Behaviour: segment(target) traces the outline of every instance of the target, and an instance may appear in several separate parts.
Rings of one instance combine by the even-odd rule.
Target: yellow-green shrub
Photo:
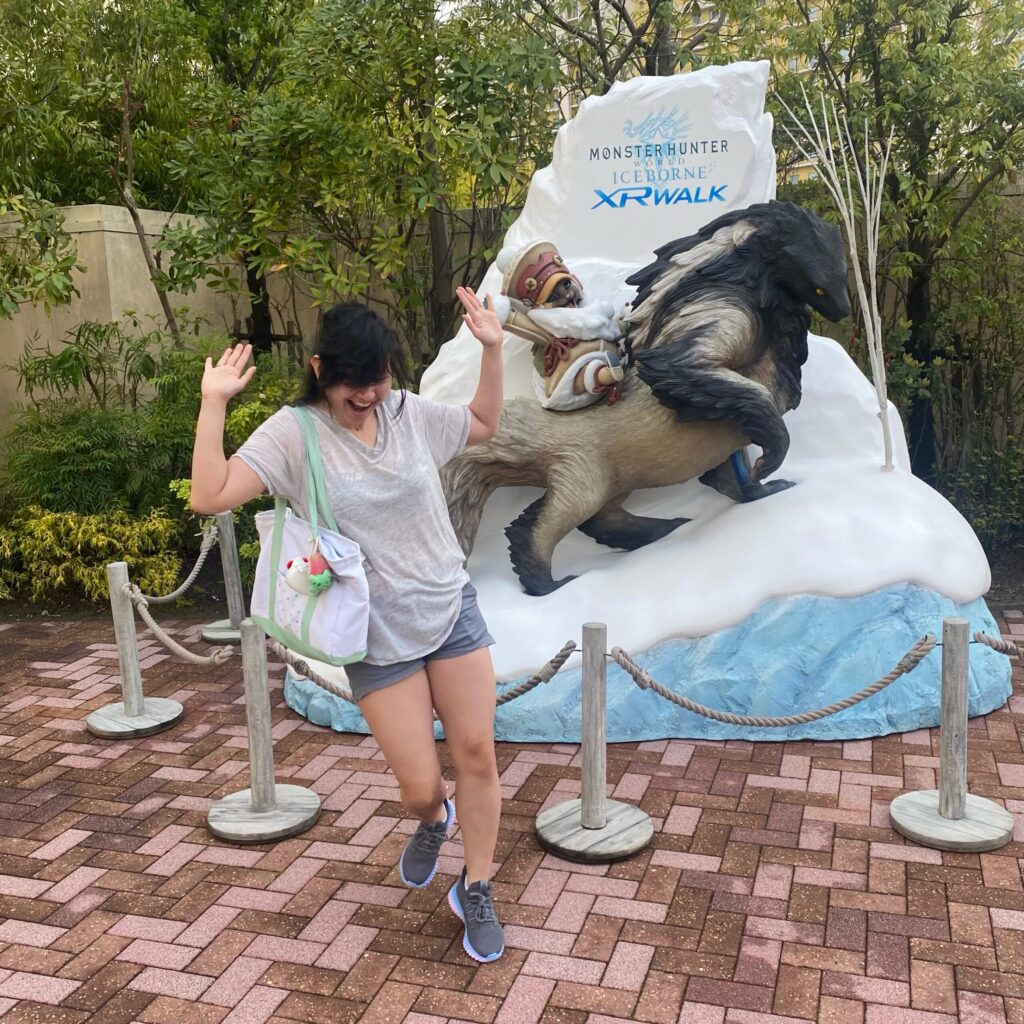
[[[25,593],[34,601],[61,596],[105,600],[107,596],[106,564],[116,561],[126,561],[131,579],[146,593],[157,594],[168,593],[177,585],[182,562],[175,550],[180,523],[157,512],[138,518],[121,511],[90,515],[49,511],[32,505],[18,511],[6,528],[0,529],[0,598]]]

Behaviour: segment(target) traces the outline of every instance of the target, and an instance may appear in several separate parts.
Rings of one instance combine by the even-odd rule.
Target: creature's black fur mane
[[[771,202],[731,211],[704,226],[695,234],[669,243],[656,250],[656,260],[627,279],[638,288],[634,310],[650,299],[655,282],[673,269],[672,257],[706,243],[719,229],[742,222],[753,224],[755,230],[740,243],[685,273],[659,301],[646,332],[646,345],[633,352],[639,375],[663,404],[675,409],[680,419],[709,418],[728,418],[730,395],[699,393],[699,389],[719,387],[717,381],[696,378],[703,341],[711,339],[716,325],[712,315],[700,327],[681,330],[672,326],[680,311],[697,300],[747,308],[756,324],[743,365],[731,367],[741,373],[770,352],[775,368],[775,386],[785,407],[793,408],[800,398],[800,368],[807,358],[807,332],[811,317],[804,300],[795,294],[774,264],[781,249],[798,253],[802,235],[811,225],[811,214],[790,204]],[[789,259],[787,274],[800,265],[799,259]]]
[[[708,280],[759,287],[768,269],[764,260],[758,260],[761,237],[767,228],[772,234],[773,243],[785,241],[796,231],[807,226],[807,213],[792,204],[771,201],[728,212],[702,227],[696,234],[674,240],[655,250],[655,260],[628,278],[626,284],[637,285],[638,293],[632,304],[635,309],[649,297],[651,287],[665,271],[673,257],[709,241],[720,229],[742,222],[753,223],[755,232],[738,246],[723,256],[695,269],[694,273]]]

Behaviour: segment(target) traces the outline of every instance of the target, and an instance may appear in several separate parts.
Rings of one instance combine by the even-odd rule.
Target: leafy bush
[[[187,349],[160,348],[166,344],[160,332],[134,333],[142,327],[137,319],[129,318],[123,323],[84,323],[68,334],[66,346],[56,351],[28,346],[15,367],[30,403],[21,410],[6,440],[9,453],[0,482],[8,503],[17,507],[31,505],[91,515],[116,508],[140,515],[168,504],[168,482],[188,470],[199,404],[199,386],[205,356],[224,347],[222,338],[196,338]]]
[[[108,598],[106,565],[113,561],[126,561],[132,580],[148,593],[166,593],[176,586],[182,562],[173,549],[179,528],[179,522],[155,512],[140,519],[119,511],[98,515],[83,515],[72,512],[53,512],[34,506],[29,506],[16,513],[9,526],[0,530],[0,597],[9,597],[16,592],[27,592],[33,601],[56,597],[87,598],[94,601],[104,601]]]
[[[975,450],[966,469],[954,480],[951,498],[971,524],[989,555],[993,555],[997,547],[1021,543],[1024,539],[1024,447],[1017,438],[1011,437],[1003,448],[993,451]]]
[[[139,319],[130,315],[123,323],[85,321],[66,334],[61,348],[56,351],[26,343],[21,357],[13,367],[18,373],[22,390],[35,405],[50,399],[84,399],[103,407],[114,405],[138,408],[142,388],[155,375],[156,365],[152,350],[160,344],[161,336],[158,331],[142,332]]]
[[[7,527],[0,526],[0,555],[6,564],[0,575],[0,600],[26,589],[34,600],[71,595],[106,600],[105,564],[116,559],[128,560],[134,581],[153,594],[173,589],[182,556],[198,546],[185,492],[170,485],[189,474],[205,356],[218,357],[228,340],[198,336],[184,348],[173,348],[159,332],[143,332],[136,318],[120,324],[84,323],[67,336],[67,345],[56,351],[28,345],[16,366],[29,402],[18,414],[6,441],[8,455],[0,477],[0,505],[7,508]],[[293,360],[277,353],[259,357],[259,370],[252,384],[231,404],[224,447],[230,454],[262,421],[295,395],[301,370]],[[250,578],[258,551],[251,514],[242,514],[236,523],[243,575]]]
[[[46,308],[68,302],[77,292],[71,277],[72,271],[84,269],[78,264],[76,243],[64,230],[62,214],[54,205],[29,191],[22,194],[0,194],[0,214],[8,223],[8,229],[0,242],[0,320],[15,315],[23,302],[42,302]]]
[[[994,195],[974,207],[935,273],[944,301],[935,312],[936,341],[943,354],[942,364],[931,373],[939,488],[950,497],[974,527],[991,558],[997,555],[996,547],[1024,543],[1024,378],[1024,260],[1020,244],[1024,226],[1024,210],[1009,200]]]
[[[147,510],[161,504],[168,466],[150,450],[144,423],[138,413],[126,408],[54,403],[27,409],[7,438],[8,454],[2,481],[8,500],[17,506],[37,505],[45,508],[70,510],[82,514],[96,514],[115,509]]]

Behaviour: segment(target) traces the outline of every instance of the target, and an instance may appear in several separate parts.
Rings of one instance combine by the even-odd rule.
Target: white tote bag
[[[301,425],[305,443],[309,523],[295,514],[283,498],[276,498],[274,510],[258,513],[255,518],[261,548],[257,564],[251,604],[251,616],[264,632],[298,654],[333,665],[344,665],[365,658],[369,609],[369,594],[359,544],[339,533],[328,504],[321,457],[314,422],[305,408],[292,408]],[[303,580],[302,569],[308,569],[314,553],[321,553],[330,572],[330,584],[317,594]]]

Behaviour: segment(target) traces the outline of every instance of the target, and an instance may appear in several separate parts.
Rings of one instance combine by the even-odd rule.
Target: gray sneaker
[[[463,946],[466,953],[477,962],[486,963],[497,959],[504,953],[504,936],[502,927],[497,920],[489,881],[474,882],[467,888],[465,884],[465,868],[449,892],[448,900],[453,911],[465,924]]]
[[[451,800],[444,798],[444,805],[446,816],[443,821],[428,824],[422,821],[410,838],[400,860],[399,869],[402,880],[409,888],[421,888],[426,886],[436,874],[438,853],[455,819],[455,807]]]

